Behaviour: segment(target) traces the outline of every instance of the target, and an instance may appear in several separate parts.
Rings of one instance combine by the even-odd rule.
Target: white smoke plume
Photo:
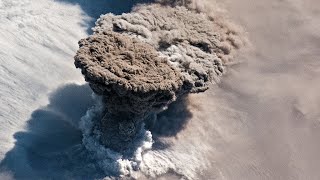
[[[134,177],[136,176],[134,172],[141,168],[140,167],[142,162],[142,153],[147,150],[150,150],[152,146],[152,137],[151,132],[144,130],[143,126],[139,131],[138,134],[129,146],[131,148],[120,153],[106,147],[100,143],[101,132],[95,125],[95,123],[99,123],[100,117],[104,110],[103,107],[104,107],[100,98],[94,95],[94,99],[96,99],[97,104],[89,110],[88,110],[86,115],[82,117],[82,119],[79,125],[83,132],[83,143],[87,150],[92,153],[94,158],[106,174],[110,175],[114,175],[122,177],[128,176],[130,177]]]

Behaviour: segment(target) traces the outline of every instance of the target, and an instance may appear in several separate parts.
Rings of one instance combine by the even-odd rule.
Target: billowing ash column
[[[103,98],[104,114],[97,125],[101,133],[100,138],[101,143],[112,149],[119,151],[126,149],[126,145],[137,135],[145,119],[162,110],[170,103],[183,94],[203,92],[208,89],[210,82],[216,82],[224,71],[223,64],[231,59],[234,49],[240,48],[241,42],[237,38],[237,32],[227,28],[213,18],[201,13],[189,10],[184,7],[172,7],[155,4],[151,5],[142,5],[135,8],[131,13],[119,15],[107,14],[97,20],[93,35],[79,42],[80,48],[75,57],[75,65],[82,70],[82,73],[94,92]]]
[[[167,106],[171,102],[175,100],[177,96],[183,93],[183,78],[178,70],[172,67],[165,58],[160,57],[153,47],[136,39],[127,37],[123,35],[111,32],[103,32],[105,33],[93,35],[79,42],[80,48],[75,57],[75,64],[77,68],[81,68],[82,72],[90,86],[96,94],[103,96],[103,100],[105,107],[105,114],[100,123],[100,130],[104,132],[101,138],[102,143],[111,148],[117,150],[122,150],[125,146],[126,142],[131,140],[138,132],[144,119],[152,113],[156,112]]]

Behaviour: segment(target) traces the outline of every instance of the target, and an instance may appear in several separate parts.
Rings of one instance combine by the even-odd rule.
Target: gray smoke
[[[103,15],[97,20],[96,25],[93,29],[94,34],[78,42],[80,47],[75,57],[75,66],[80,69],[86,80],[95,93],[101,96],[102,102],[99,113],[94,119],[96,119],[89,132],[95,134],[96,139],[105,146],[119,152],[124,152],[131,148],[133,143],[142,132],[144,121],[156,121],[156,114],[167,108],[169,104],[178,99],[182,99],[190,93],[198,93],[206,91],[212,83],[219,82],[221,76],[225,71],[225,65],[232,61],[235,50],[241,47],[243,42],[236,30],[221,22],[217,16],[203,12],[195,6],[193,1],[162,1],[155,4],[144,4],[136,6],[131,13],[119,15],[109,14]]]

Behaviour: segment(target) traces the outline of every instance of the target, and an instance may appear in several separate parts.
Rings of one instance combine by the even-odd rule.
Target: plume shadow
[[[99,174],[99,169],[87,166],[92,164],[85,149],[82,145],[82,133],[77,127],[81,117],[86,113],[87,109],[93,105],[93,101],[91,97],[92,91],[88,85],[80,85],[70,84],[59,88],[49,97],[50,103],[45,107],[39,108],[32,113],[31,117],[27,122],[25,131],[15,133],[14,137],[16,141],[13,149],[6,153],[5,157],[0,163],[0,172],[8,172],[12,175],[14,179],[67,179],[77,177],[77,179],[90,179],[99,178]],[[91,175],[98,176],[98,177],[89,177],[90,170],[94,170]]]
[[[49,104],[34,111],[27,122],[25,131],[21,131],[14,134],[15,146],[8,152],[0,163],[0,174],[9,174],[16,180],[33,179],[103,179],[106,175],[94,157],[86,149],[82,143],[82,132],[77,128],[80,120],[87,110],[94,105],[94,101],[91,96],[92,92],[91,88],[87,85],[80,85],[70,84],[61,87],[51,94],[49,98]],[[188,100],[184,97],[171,104],[167,110],[158,114],[157,120],[153,122],[147,122],[147,128],[151,130],[154,135],[155,141],[153,148],[159,150],[167,148],[169,145],[160,140],[161,137],[168,137],[177,135],[186,125],[192,115],[187,108]]]
[[[186,127],[189,121],[192,117],[192,114],[188,108],[188,99],[187,95],[183,95],[185,96],[180,97],[174,102],[170,104],[166,110],[156,115],[156,118],[150,119],[146,122],[146,128],[152,132],[153,137],[155,141],[153,145],[154,150],[155,149],[164,149],[170,146],[170,145],[162,141],[161,140],[162,137],[173,137],[175,136],[182,130]]]
[[[153,0],[55,0],[63,3],[67,3],[75,5],[79,5],[84,12],[85,13],[91,18],[85,22],[87,27],[87,32],[88,34],[92,34],[92,32],[91,28],[94,27],[95,22],[102,14],[111,13],[118,15],[123,13],[127,13],[131,11],[131,10],[136,4],[153,2]]]

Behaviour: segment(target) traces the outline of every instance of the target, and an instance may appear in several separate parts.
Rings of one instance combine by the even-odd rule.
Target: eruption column
[[[99,129],[103,132],[101,138],[102,143],[115,150],[120,151],[126,148],[128,141],[132,140],[141,128],[144,119],[154,113],[159,111],[175,100],[177,96],[183,93],[183,78],[179,72],[175,68],[171,66],[165,58],[161,58],[153,47],[134,38],[128,38],[123,35],[112,32],[103,32],[105,33],[93,35],[79,42],[80,47],[75,58],[75,66],[81,69],[86,80],[95,93],[103,97],[103,103],[105,107],[105,114],[99,123]]]
[[[144,120],[155,117],[154,115],[164,109],[169,104],[184,94],[204,92],[208,89],[210,82],[218,81],[224,70],[223,64],[231,59],[235,49],[241,47],[241,40],[237,37],[237,32],[225,26],[214,17],[179,6],[166,6],[159,4],[144,5],[136,6],[131,13],[119,15],[108,14],[101,16],[96,23],[94,30],[94,35],[79,41],[79,49],[75,57],[75,66],[81,69],[86,80],[95,93],[102,96],[104,113],[94,126],[101,132],[99,136],[101,143],[117,151],[124,151],[142,127]]]

